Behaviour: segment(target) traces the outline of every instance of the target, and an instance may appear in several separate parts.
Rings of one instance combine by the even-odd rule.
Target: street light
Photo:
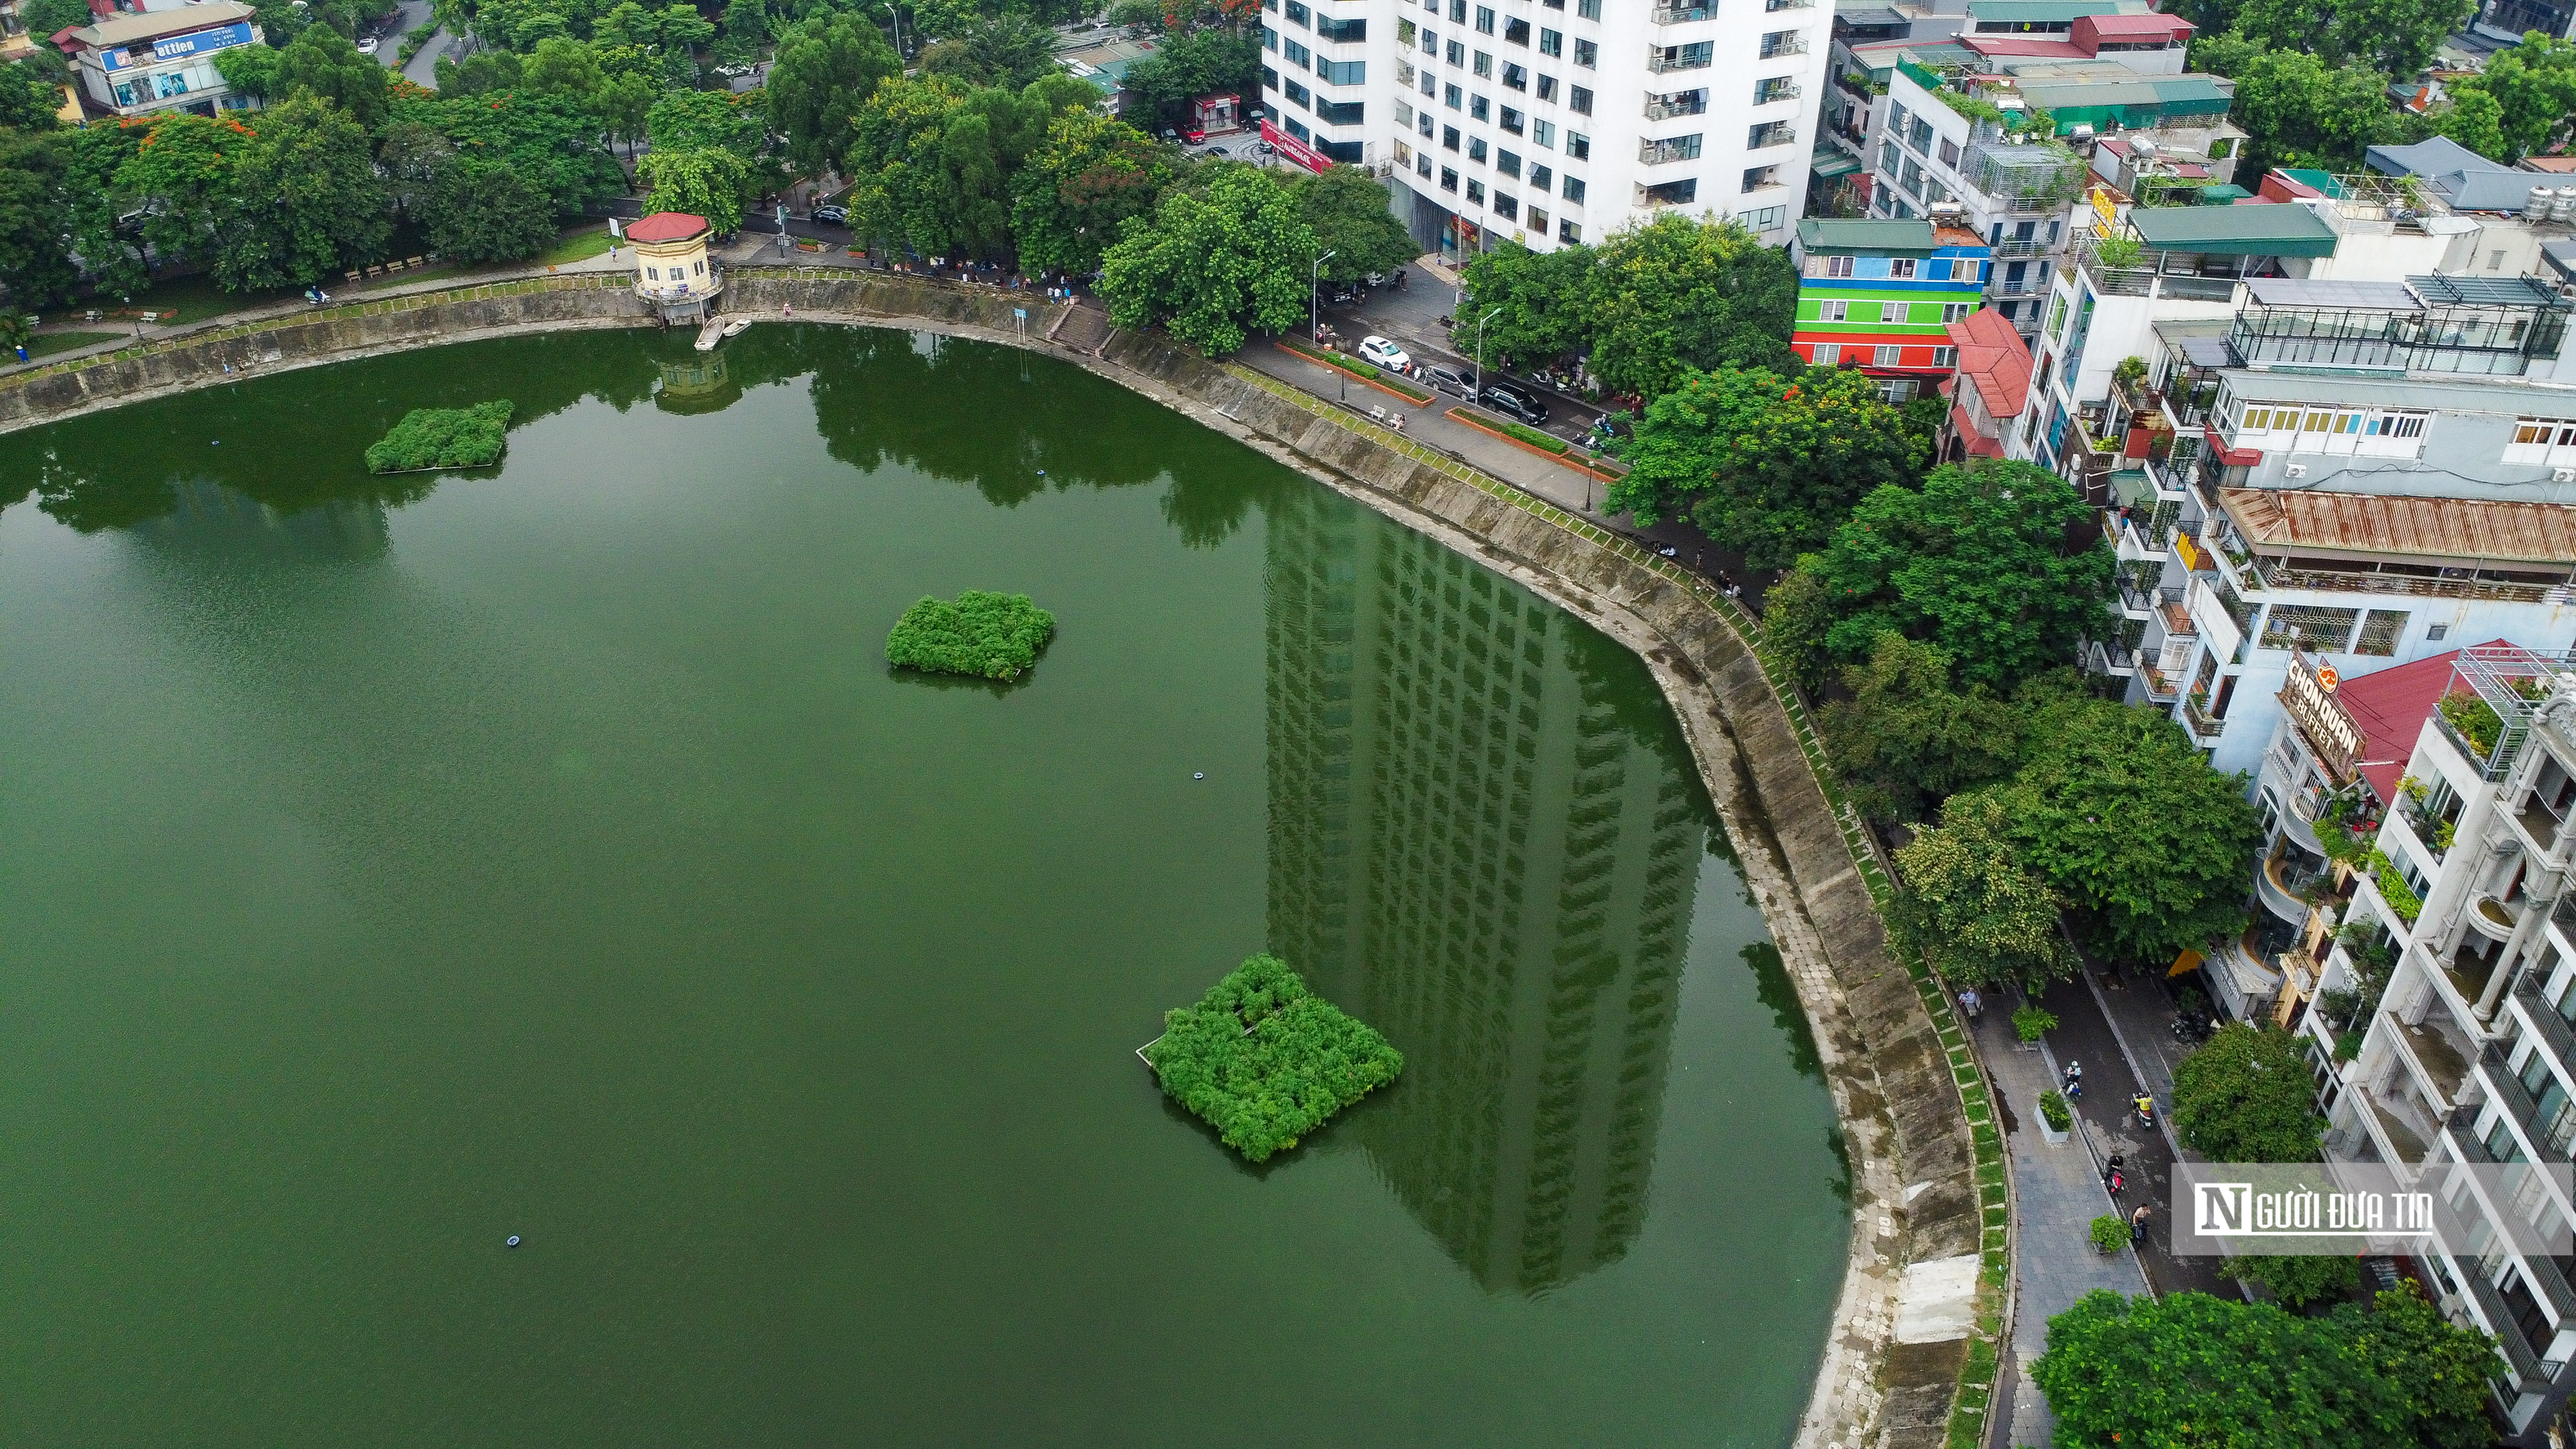
[[[893,19],[895,33],[894,38],[899,60],[904,58],[903,42],[901,28],[900,12],[891,0],[881,0],[882,8],[886,8]]]
[[[1497,305],[1477,320],[1477,334],[1475,390],[1481,400],[1482,342],[1486,325],[1494,315],[1498,315],[1503,308]]]
[[[1319,277],[1321,261],[1338,254],[1336,250],[1324,252],[1315,258],[1310,271],[1310,341],[1320,343],[1319,300]]]

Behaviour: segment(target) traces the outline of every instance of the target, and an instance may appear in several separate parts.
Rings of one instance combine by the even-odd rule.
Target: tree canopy
[[[1470,328],[1490,314],[1482,335],[1487,357],[1506,370],[1587,350],[1590,344],[1588,296],[1598,258],[1590,247],[1571,244],[1543,254],[1509,241],[1472,257],[1462,271],[1463,302],[1459,316]]]
[[[1389,210],[1389,190],[1364,168],[1339,164],[1320,174],[1310,174],[1293,184],[1300,215],[1314,235],[1319,249],[1334,254],[1323,262],[1319,275],[1323,281],[1348,283],[1372,274],[1389,272],[1421,254],[1407,230]]]
[[[802,21],[781,33],[765,88],[772,128],[784,138],[787,155],[792,165],[807,173],[828,169],[840,174],[854,137],[853,121],[880,81],[900,73],[901,65],[891,45],[873,23],[847,13]]]
[[[1758,367],[1728,366],[1704,373],[1686,370],[1648,406],[1625,453],[1633,470],[1609,488],[1607,506],[1647,525],[1669,516],[1687,516],[1722,547],[1740,549],[1753,568],[1779,567],[1824,542],[1861,497],[1884,485],[1914,482],[1928,450],[1878,392],[1875,382],[1855,369],[1811,368],[1786,375]]]
[[[1591,314],[1592,369],[1611,393],[1656,396],[1678,387],[1692,369],[1793,367],[1796,359],[1788,347],[1799,285],[1795,267],[1783,249],[1764,246],[1754,234],[1733,221],[1705,222],[1665,213],[1646,225],[1615,233],[1599,247],[1596,278],[1586,300]]]
[[[1163,324],[1175,337],[1211,356],[1240,350],[1252,331],[1280,332],[1294,325],[1307,314],[1307,281],[1303,271],[1315,251],[1313,234],[1298,214],[1295,199],[1264,170],[1237,164],[1212,164],[1203,193],[1177,187],[1167,192],[1153,214],[1128,219],[1122,239],[1105,253],[1101,290],[1116,325],[1132,329]]]
[[[1051,119],[1045,141],[1028,156],[1013,184],[1012,227],[1024,268],[1086,275],[1098,268],[1103,250],[1117,239],[1124,221],[1151,211],[1158,195],[1178,174],[1172,151],[1117,120],[1086,110],[1067,110]]]
[[[1842,679],[1849,696],[1828,702],[1820,712],[1820,721],[1834,764],[1863,810],[1876,817],[1910,821],[1921,817],[1924,808],[1956,793],[2008,777],[2019,764],[2020,724],[2031,699],[2007,700],[1979,685],[1954,689],[1950,657],[1936,645],[1908,640],[1892,631],[1882,635],[1866,664],[1844,668]]]
[[[2174,1071],[2172,1121],[2184,1145],[2213,1162],[2303,1162],[2317,1160],[2324,1119],[2315,1106],[2314,1089],[2306,1056],[2285,1032],[2231,1022],[2182,1059]]]
[[[2250,134],[2238,171],[2257,175],[2276,166],[2306,166],[2340,172],[2361,171],[2367,147],[2397,138],[2396,120],[2386,98],[2387,77],[2363,64],[2334,64],[2304,49],[2272,49],[2239,33],[2202,36],[2191,48],[2192,67],[2235,80],[2237,89],[2230,115]]]
[[[1865,658],[1886,632],[1939,643],[1963,682],[2000,689],[2074,657],[2079,640],[2105,634],[2116,562],[2094,523],[2094,510],[2058,475],[2026,462],[1952,464],[1934,469],[1915,486],[1893,482],[1869,492],[1820,553],[1799,566],[1816,570],[1833,619],[1824,644],[1829,657],[1850,662]]]
[[[2060,932],[2061,900],[2048,884],[2020,863],[2003,818],[2003,804],[1992,795],[1979,792],[1954,795],[1943,810],[1939,827],[1923,831],[1894,857],[1907,886],[1888,913],[1889,932],[1900,944],[1915,951],[1948,983],[1986,988],[2011,985],[2035,992],[2049,980],[2071,976],[2079,963]]]

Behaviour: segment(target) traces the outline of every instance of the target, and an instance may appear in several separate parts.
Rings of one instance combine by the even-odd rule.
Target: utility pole
[[[1310,341],[1320,343],[1319,300],[1319,277],[1321,261],[1337,255],[1337,251],[1325,251],[1316,257],[1310,270]]]
[[[1478,319],[1477,328],[1475,391],[1480,402],[1482,390],[1481,379],[1483,338],[1486,324],[1503,309],[1498,305]]]

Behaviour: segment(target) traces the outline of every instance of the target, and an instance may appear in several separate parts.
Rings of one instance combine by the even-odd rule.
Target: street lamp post
[[[1310,341],[1320,343],[1319,298],[1319,277],[1321,261],[1328,259],[1337,254],[1336,250],[1323,252],[1316,257],[1310,270]]]
[[[903,42],[899,8],[890,0],[881,0],[882,6],[888,10],[894,25],[894,38],[899,61],[904,58]]]
[[[1479,400],[1482,393],[1481,378],[1483,337],[1486,324],[1503,309],[1499,305],[1478,318],[1477,327],[1476,365],[1474,386]]]

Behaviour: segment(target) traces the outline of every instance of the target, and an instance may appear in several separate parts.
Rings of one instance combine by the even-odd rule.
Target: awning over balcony
[[[2256,548],[2297,548],[2338,553],[2448,559],[2491,564],[2533,564],[2576,568],[2576,506],[2266,489],[2221,489],[2221,505]]]
[[[1811,176],[1828,179],[1850,174],[1861,170],[1861,160],[1838,147],[1827,144],[1815,147],[1811,159]]]

